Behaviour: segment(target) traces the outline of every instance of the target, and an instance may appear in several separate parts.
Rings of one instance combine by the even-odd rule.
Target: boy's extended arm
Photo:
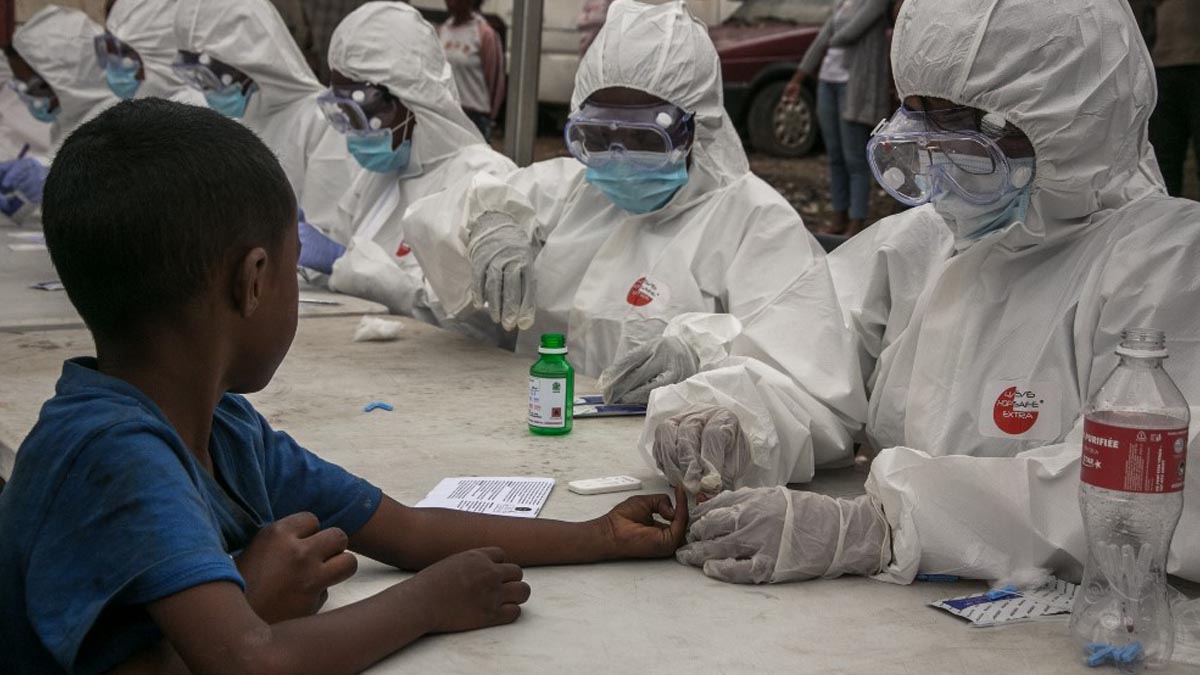
[[[374,596],[338,609],[269,625],[257,615],[238,586],[229,582],[214,582],[196,586],[146,605],[149,613],[167,639],[165,644],[140,654],[112,672],[119,673],[244,673],[256,675],[359,672],[427,633],[459,631],[511,622],[519,616],[520,604],[528,600],[529,592],[518,566],[504,562],[504,553],[497,548],[466,551]]]
[[[621,558],[650,558],[671,556],[682,542],[687,529],[686,499],[678,488],[675,504],[685,504],[684,508],[676,509],[666,494],[636,496],[626,500],[600,518],[578,523],[541,519],[512,518],[446,510],[407,507],[385,496],[374,515],[350,540],[351,550],[402,569],[420,569],[457,552],[482,546],[502,547],[510,561],[523,566],[582,563]],[[654,514],[668,520],[670,524],[655,522]]]

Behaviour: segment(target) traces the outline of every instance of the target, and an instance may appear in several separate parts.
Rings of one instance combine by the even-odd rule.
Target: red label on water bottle
[[[1184,488],[1185,462],[1187,450],[1187,427],[1171,429],[1141,429],[1112,426],[1085,418],[1081,466],[1081,481],[1098,488],[1137,493],[1171,493],[1180,491]]]

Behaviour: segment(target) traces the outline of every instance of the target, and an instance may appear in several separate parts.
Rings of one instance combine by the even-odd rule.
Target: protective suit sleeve
[[[734,411],[751,446],[751,466],[735,482],[735,487],[778,485],[811,480],[816,466],[834,466],[851,461],[852,434],[862,426],[866,413],[866,398],[852,337],[842,318],[823,252],[790,207],[785,214],[765,212],[749,214],[767,224],[747,234],[725,274],[727,321],[734,320],[742,327],[725,344],[730,356],[711,364],[702,352],[713,355],[712,347],[694,347],[707,369],[681,383],[658,388],[651,393],[647,421],[640,443],[646,458],[652,462],[655,427],[697,405],[721,406]],[[672,331],[719,319],[710,315],[694,313],[676,317],[667,328]]]
[[[336,292],[363,298],[385,305],[391,313],[420,318],[431,316],[429,308],[421,269],[416,265],[402,266],[396,263],[395,259],[369,238],[359,236],[353,238],[345,253],[334,262],[329,280],[329,288]]]
[[[405,234],[447,316],[455,317],[472,309],[472,269],[468,248],[470,238],[468,226],[489,212],[505,214],[529,233],[530,239],[539,248],[557,223],[572,192],[582,178],[582,165],[570,158],[540,162],[503,176],[481,173],[457,181],[446,189],[415,202],[405,213]]]

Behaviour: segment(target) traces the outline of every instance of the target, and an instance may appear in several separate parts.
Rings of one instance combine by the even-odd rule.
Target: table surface
[[[59,279],[46,250],[13,250],[10,246],[36,243],[25,237],[40,234],[40,230],[17,226],[6,218],[0,218],[0,332],[22,332],[46,330],[83,328],[83,322],[71,304],[65,291],[47,291],[30,288],[35,284]],[[336,294],[324,289],[310,286],[301,282],[300,317],[387,314],[386,308],[379,304],[351,296]],[[314,300],[322,302],[304,302]]]
[[[980,583],[894,585],[858,577],[771,586],[736,586],[707,579],[699,570],[667,560],[527,569],[533,595],[516,624],[475,632],[426,638],[375,666],[377,673],[475,673],[499,667],[508,672],[642,672],[653,669],[687,672],[769,672],[906,674],[927,673],[1088,673],[1062,619],[979,630],[924,604],[934,600],[983,590]],[[304,445],[374,482],[403,503],[416,503],[443,477],[462,475],[552,476],[557,482],[542,517],[581,520],[601,515],[629,493],[579,497],[564,488],[568,480],[622,474],[640,477],[648,492],[667,489],[635,449],[641,418],[581,419],[567,437],[536,437],[524,425],[528,360],[410,320],[395,343],[352,343],[356,319],[331,317],[301,321],[294,347],[269,388],[251,398],[275,428],[287,430]],[[63,358],[90,352],[88,334],[75,329],[0,336],[0,442],[14,448],[35,420],[41,401],[50,395]],[[409,575],[364,559],[355,578],[331,590],[329,608],[347,604],[404,579]],[[860,493],[863,475],[848,469],[823,476],[807,488],[840,495]],[[391,403],[396,410],[364,413],[363,406],[376,400]],[[1193,666],[1174,665],[1163,673],[1196,672]],[[577,389],[585,394],[594,383],[581,377]]]

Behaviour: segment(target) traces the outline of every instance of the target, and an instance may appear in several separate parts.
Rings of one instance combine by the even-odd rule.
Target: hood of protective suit
[[[1030,138],[1036,151],[1036,171],[1028,217],[1019,243],[1031,244],[1074,229],[1066,223],[1162,189],[1148,141],[1148,121],[1156,101],[1155,75],[1149,55],[1126,2],[1082,0],[907,0],[897,20],[890,53],[899,96],[916,95],[941,98],[1002,115]]]
[[[394,2],[368,2],[350,14],[338,25],[332,36],[329,55],[330,68],[354,80],[384,86],[413,112],[418,122],[413,137],[413,158],[404,176],[430,169],[429,164],[468,145],[485,143],[482,136],[462,111],[452,73],[434,28],[423,19],[417,10],[406,4]]]
[[[582,103],[596,91],[611,87],[625,87],[649,93],[694,114],[696,123],[693,161],[701,164],[723,183],[736,179],[750,169],[740,140],[723,104],[723,86],[719,58],[704,24],[693,16],[683,0],[654,5],[628,0],[618,0],[610,6],[605,24],[578,66],[571,106],[573,112],[578,111]]]
[[[191,89],[172,71],[171,65],[176,58],[178,49],[174,31],[174,20],[178,0],[117,0],[107,19],[106,25],[110,33],[137,51],[142,60],[145,78],[137,92],[137,97],[150,97],[171,98]]]
[[[17,30],[13,37],[13,46],[22,57],[50,86],[58,98],[62,110],[52,126],[51,137],[55,144],[76,127],[118,100],[109,89],[95,56],[94,38],[104,30],[80,10],[49,4],[37,13]]]
[[[246,115],[247,119],[259,114],[266,114],[320,91],[320,86],[278,12],[268,0],[179,0],[174,26],[178,49],[204,53],[245,73],[255,81],[259,89],[252,99]]]

